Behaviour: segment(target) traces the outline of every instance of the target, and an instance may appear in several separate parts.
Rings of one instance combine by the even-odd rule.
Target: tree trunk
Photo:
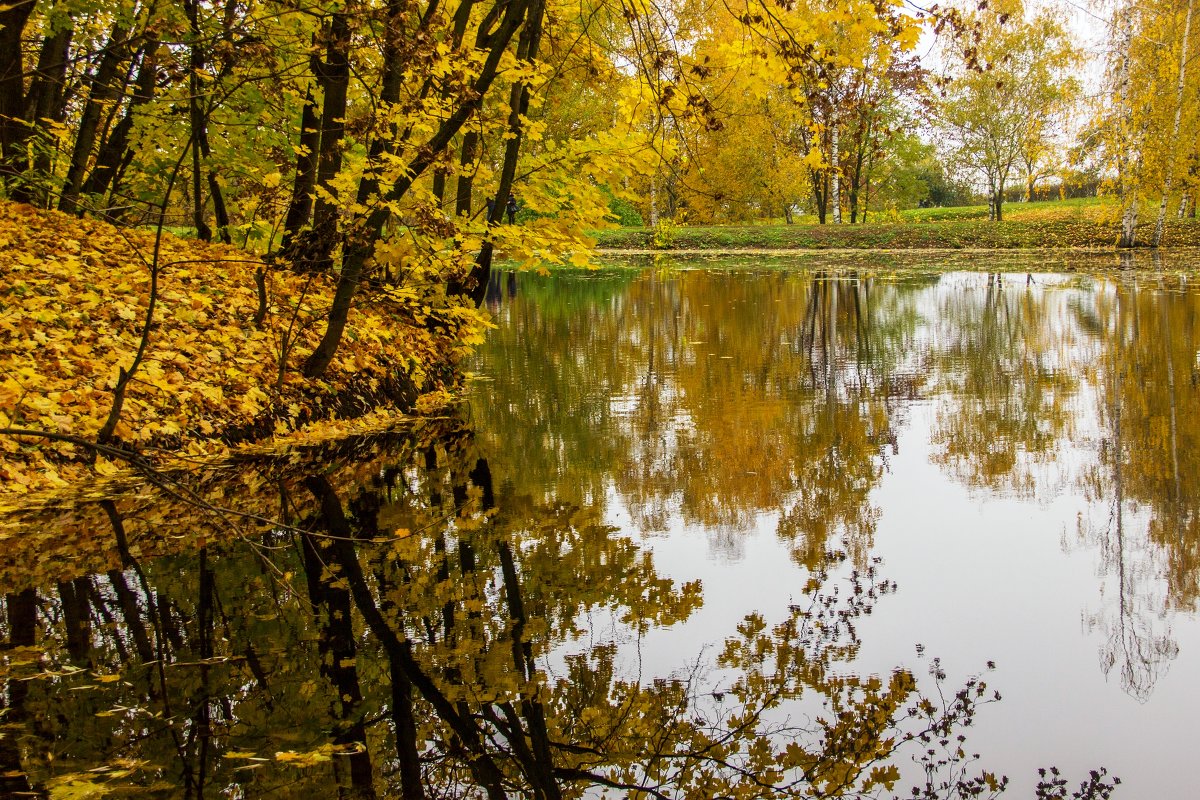
[[[828,194],[827,187],[827,173],[824,171],[810,170],[810,179],[812,186],[814,203],[820,225],[826,224]]]
[[[860,128],[854,139],[855,143],[852,175],[850,176],[849,195],[849,206],[851,217],[851,224],[857,223],[860,218],[859,209],[860,195],[865,205],[866,196],[863,190],[868,161],[866,154],[866,150],[870,145],[872,127],[869,118],[864,127]],[[865,207],[860,219],[865,222]]]
[[[1183,108],[1189,38],[1193,9],[1193,1],[1189,0],[1187,7],[1181,45],[1181,51],[1178,71],[1176,104],[1171,137],[1168,147],[1168,167],[1153,237],[1153,247],[1160,246],[1165,227],[1165,222],[1168,200],[1172,185],[1175,166],[1175,156],[1179,136]]]
[[[36,69],[26,101],[26,119],[28,125],[23,132],[24,137],[32,136],[45,121],[61,122],[65,115],[65,78],[70,46],[74,30],[72,21],[44,38]],[[50,207],[51,201],[46,180],[52,176],[51,149],[49,141],[37,142],[29,167],[32,171],[33,182],[18,184],[10,194],[12,200]]]
[[[193,41],[190,47],[189,62],[189,115],[191,130],[193,173],[192,177],[193,193],[193,220],[199,238],[204,241],[211,241],[212,231],[205,221],[203,195],[201,187],[202,174],[206,173],[209,194],[212,199],[218,235],[223,243],[231,244],[230,223],[220,184],[215,174],[208,166],[211,156],[207,125],[212,109],[212,102],[205,108],[205,99],[200,77],[207,64],[207,58],[201,42],[202,36],[199,21],[199,0],[184,0],[185,9],[189,19]]]
[[[554,775],[554,767],[551,742],[543,706],[537,698],[537,692],[535,688],[525,693],[520,702],[530,742],[526,748],[523,736],[515,737],[520,743],[513,749],[519,760],[525,764],[525,771],[534,787],[534,796],[541,800],[560,800],[562,795]],[[524,633],[527,622],[524,610],[520,583],[511,546],[507,541],[501,540],[497,546],[509,615],[513,666],[526,685],[534,685],[535,669],[532,647]],[[506,714],[513,729],[520,730],[514,714]]]
[[[23,142],[29,131],[24,121],[26,111],[22,41],[25,26],[34,7],[34,2],[15,2],[0,7],[0,178],[11,194],[13,188],[19,186],[24,168],[24,153]]]
[[[25,705],[29,694],[30,682],[22,680],[8,679],[0,687],[0,712],[9,730],[0,739],[0,797],[43,797],[44,792],[33,786],[21,763],[22,750],[19,735],[29,715]],[[34,589],[26,589],[19,593],[5,595],[5,614],[9,635],[5,647],[32,647],[36,644],[37,621],[37,597]]]
[[[60,595],[63,626],[65,630],[66,648],[72,662],[75,666],[86,669],[91,667],[91,610],[85,587],[87,578],[78,578],[73,580],[60,582],[57,587]]]
[[[216,174],[213,170],[209,169],[207,173],[207,181],[214,208],[214,214],[218,235],[221,241],[226,244],[232,244],[230,229],[231,222],[223,196],[223,192]],[[211,153],[209,148],[206,130],[201,133],[200,150],[206,164],[208,163]]]
[[[1123,210],[1118,245],[1121,249],[1135,247],[1138,198],[1138,168],[1141,158],[1133,156],[1135,151],[1140,152],[1141,140],[1146,128],[1143,124],[1141,134],[1131,139],[1129,132],[1124,133],[1117,145],[1117,159],[1119,194]],[[1121,14],[1122,18],[1121,46],[1123,51],[1116,92],[1123,124],[1121,129],[1128,132],[1133,126],[1133,101],[1131,96],[1130,79],[1134,29],[1131,9],[1126,8]]]
[[[489,754],[476,722],[470,715],[460,714],[412,657],[411,644],[405,637],[402,625],[394,630],[375,601],[353,547],[353,531],[331,484],[325,477],[313,477],[305,482],[319,500],[323,520],[333,537],[325,541],[320,565],[338,569],[338,584],[345,587],[369,629],[383,646],[388,655],[393,691],[393,717],[397,725],[396,737],[401,777],[401,796],[406,800],[418,800],[424,796],[421,781],[417,734],[411,712],[411,690],[417,688],[443,720],[447,722],[468,752],[469,766],[486,789],[488,797],[497,800],[505,797],[502,787],[502,774]],[[319,597],[322,589],[317,582],[316,591]],[[310,588],[315,585],[310,577]]]
[[[281,252],[287,253],[296,235],[309,221],[313,205],[313,194],[316,184],[317,159],[320,146],[320,123],[311,85],[306,90],[300,125],[300,130],[292,194],[285,218],[280,248]]]
[[[342,159],[342,140],[344,136],[348,89],[350,73],[348,57],[350,42],[349,18],[345,11],[334,12],[329,30],[325,60],[315,62],[318,76],[323,88],[324,96],[320,126],[320,145],[318,157],[316,182],[323,190],[316,198],[312,227],[313,247],[307,254],[311,260],[304,268],[324,271],[331,267],[331,255],[337,240],[337,223],[338,205],[336,191],[332,183],[341,169]]]
[[[1125,208],[1122,216],[1120,236],[1118,242],[1118,247],[1123,248],[1133,248],[1136,244],[1136,228],[1138,212],[1136,195],[1132,200]]]
[[[508,124],[510,136],[507,140],[496,199],[489,222],[497,222],[512,191],[512,186],[523,137],[522,119],[527,115],[529,102],[529,86],[522,81],[514,84],[510,93],[510,112]],[[448,289],[449,294],[465,294],[476,307],[484,298],[490,273],[494,247],[489,237],[483,243],[480,251],[470,272],[461,283],[452,281]],[[518,43],[517,56],[519,61],[535,62],[538,55],[546,0],[533,0],[529,7],[527,18]]]
[[[142,49],[142,55],[134,90],[124,114],[102,146],[96,160],[96,164],[84,182],[82,189],[84,194],[103,195],[115,184],[117,173],[129,152],[129,139],[136,117],[137,109],[152,99],[157,91],[157,78],[158,66],[154,54],[159,42],[151,39]]]
[[[464,135],[461,148],[460,163],[460,173],[457,179],[456,189],[455,217],[470,217],[472,213],[473,201],[473,182],[475,163],[478,156],[479,134],[473,130],[468,132]]]
[[[101,115],[109,104],[125,91],[127,76],[117,83],[118,68],[129,58],[129,30],[118,24],[113,29],[96,70],[89,83],[89,95],[80,120],[58,209],[64,213],[81,214],[84,210],[79,203],[79,197],[86,169],[96,145],[100,132]]]
[[[840,161],[839,126],[834,120],[831,127],[831,145],[830,149],[831,161],[830,169],[831,183],[831,201],[834,224],[842,224],[841,202]]]
[[[457,50],[461,46],[475,0],[466,0],[459,5],[455,13],[450,45],[453,50]],[[439,208],[444,210],[448,169],[443,163],[435,168],[433,179],[433,193],[437,200]],[[459,212],[461,195],[456,191],[463,178],[468,176],[460,172],[459,181],[456,185],[455,208],[455,216],[464,215],[470,217],[470,191],[467,192],[467,212]],[[470,164],[474,161],[473,148],[470,160],[464,163]],[[442,91],[442,97],[447,98],[446,89]],[[466,154],[465,141],[462,154]]]
[[[342,577],[331,572],[327,565],[335,562],[330,551],[334,546],[329,539],[320,539],[304,533],[302,541],[304,567],[311,602],[318,626],[318,646],[322,659],[320,671],[333,687],[338,698],[334,704],[336,716],[333,726],[333,742],[342,746],[357,745],[345,755],[350,771],[351,797],[364,800],[375,797],[370,756],[361,710],[363,698],[356,663],[357,648],[351,612],[353,605],[350,591]],[[352,530],[337,495],[326,477],[314,476],[305,480],[306,486],[320,505],[321,521],[329,534],[340,539],[339,545],[351,548]]]

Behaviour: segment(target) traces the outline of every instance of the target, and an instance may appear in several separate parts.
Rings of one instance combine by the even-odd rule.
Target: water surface
[[[903,795],[922,777],[918,741],[889,758],[890,742],[939,724],[981,758],[967,768],[1009,774],[1016,796],[1030,796],[1038,767],[1056,764],[1076,780],[1100,765],[1123,778],[1122,797],[1189,797],[1190,728],[1198,713],[1197,512],[1200,501],[1198,295],[1184,277],[1140,271],[1080,274],[864,271],[848,269],[624,269],[585,274],[497,276],[488,300],[498,326],[474,365],[469,406],[456,418],[255,458],[81,502],[59,514],[12,517],[0,524],[0,592],[4,597],[0,792],[67,795],[391,797],[623,795],[636,785],[672,797],[708,797],[758,787],[831,789],[878,766],[878,791]]]
[[[829,547],[843,549],[855,565],[873,564],[900,588],[862,622],[855,668],[882,674],[899,664],[924,673],[934,656],[952,676],[984,675],[1004,700],[982,712],[970,736],[984,763],[1029,788],[1037,767],[1057,764],[1077,774],[1101,764],[1123,777],[1129,797],[1187,797],[1190,724],[1199,712],[1197,642],[1200,367],[1196,325],[1200,295],[1185,276],[1139,271],[1102,271],[1094,274],[929,272],[918,275],[749,269],[652,270],[545,278],[522,275],[494,286],[490,300],[500,326],[480,364],[476,419],[532,490],[602,502],[607,520],[644,542],[665,574],[703,581],[705,605],[649,651],[660,669],[679,668],[679,656],[720,638],[748,610],[777,613],[798,596],[804,577]]]

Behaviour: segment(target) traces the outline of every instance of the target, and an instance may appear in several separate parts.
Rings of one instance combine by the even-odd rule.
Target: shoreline
[[[234,247],[163,235],[157,270],[151,271],[147,255],[155,250],[154,234],[4,201],[0,211],[0,503],[113,475],[132,465],[234,453],[240,445],[291,437],[320,437],[324,429],[375,413],[428,415],[444,407],[460,384],[458,363],[481,339],[488,323],[482,314],[419,291],[397,291],[383,285],[359,297],[332,366],[319,378],[305,378],[301,367],[323,331],[336,280],[330,275],[270,268],[258,257]],[[121,408],[112,438],[101,435],[115,405]],[[132,371],[126,390],[118,389],[122,375]]]
[[[938,255],[973,254],[992,254],[1007,255],[1044,253],[1059,254],[1114,255],[1140,255],[1184,253],[1200,253],[1200,243],[1156,248],[1143,248],[1125,249],[1079,246],[1023,247],[978,247],[974,248],[943,246],[937,247],[777,247],[748,247],[744,248],[720,247],[665,249],[643,248],[596,248],[596,254],[605,257],[628,255],[731,255],[817,255],[821,254],[848,255],[880,254],[885,255],[927,254]]]

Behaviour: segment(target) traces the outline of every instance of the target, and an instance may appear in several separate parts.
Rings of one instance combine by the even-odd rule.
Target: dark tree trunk
[[[537,698],[536,691],[521,699],[521,706],[530,742],[527,750],[521,736],[520,747],[514,747],[515,753],[527,762],[525,770],[534,786],[535,796],[544,800],[560,800],[561,793],[554,775],[554,766],[549,733],[543,706]],[[527,622],[523,606],[520,584],[511,547],[507,541],[500,541],[498,549],[511,625],[510,633],[513,665],[526,682],[533,683],[535,670],[532,647],[524,633]],[[517,720],[510,718],[511,727],[517,728]]]
[[[0,177],[11,193],[20,183],[20,177],[24,171],[24,140],[28,134],[28,128],[25,122],[26,105],[22,40],[25,26],[34,7],[34,2],[18,2],[5,5],[0,12]]]
[[[28,119],[35,122],[45,119],[60,121],[64,115],[65,78],[74,28],[73,21],[44,38],[36,69],[27,99]]]
[[[28,125],[23,132],[27,141],[45,121],[61,122],[65,115],[65,78],[70,46],[73,34],[73,24],[68,24],[44,38],[26,104]],[[51,149],[48,142],[44,141],[35,146],[32,163],[27,163],[33,174],[33,183],[19,183],[10,194],[12,200],[48,207],[52,204],[45,179],[51,175]]]
[[[305,534],[303,540],[304,566],[310,589],[310,599],[318,619],[318,647],[322,657],[321,672],[336,692],[333,740],[338,745],[360,745],[343,757],[349,761],[352,796],[356,798],[374,797],[372,770],[361,711],[362,694],[356,666],[357,651],[352,625],[350,592],[326,570],[327,556],[324,552],[327,541],[318,542],[315,537]],[[316,478],[309,481],[324,482],[324,478]],[[326,487],[318,486],[314,491],[321,492]]]
[[[497,224],[505,210],[506,201],[510,197],[523,135],[521,120],[528,113],[529,89],[523,81],[513,85],[510,94],[510,112],[508,125],[511,136],[506,143],[500,179],[495,200],[488,220],[489,224]],[[493,242],[489,238],[484,241],[470,273],[461,281],[451,281],[448,290],[449,294],[465,295],[477,307],[484,298],[490,274],[494,250]],[[545,4],[544,0],[532,0],[517,48],[517,59],[523,61],[533,61],[537,59],[540,42]]]
[[[810,180],[812,187],[813,198],[818,218],[819,224],[823,225],[826,224],[827,212],[827,207],[829,196],[829,191],[827,181],[827,175],[823,172],[814,172],[810,173]]]
[[[207,174],[208,185],[214,208],[214,215],[220,240],[226,244],[232,244],[232,239],[230,231],[230,220],[226,204],[223,197],[223,193],[215,172],[210,169]],[[207,164],[211,154],[209,147],[207,133],[202,131],[200,141],[200,150]]]
[[[864,106],[864,111],[854,138],[854,155],[848,190],[851,224],[855,224],[860,219],[865,222],[866,213],[864,208],[860,216],[859,207],[860,196],[865,200],[865,194],[863,188],[869,161],[868,153],[871,147],[873,124],[872,112]]]
[[[286,256],[296,235],[309,221],[313,206],[313,194],[316,184],[316,175],[321,133],[317,107],[310,86],[306,91],[302,115],[295,175],[291,198],[285,218],[281,243],[281,251]]]
[[[447,176],[445,167],[439,165],[434,172],[432,182],[432,192],[439,208],[443,207],[445,198],[446,178]]]
[[[404,35],[403,22],[404,4],[399,0],[389,0],[385,35],[382,50],[383,60],[379,102],[384,108],[399,103],[403,82],[404,64],[402,60],[401,40]],[[396,132],[391,124],[375,131],[368,154],[368,164],[377,165],[382,155],[394,152],[394,139]],[[359,185],[356,199],[359,204],[366,204],[379,190],[379,181],[374,171],[368,169]]]
[[[826,197],[825,193],[819,190],[814,190],[814,198],[819,224],[824,226],[827,222],[827,216]]]
[[[154,56],[159,43],[152,39],[142,49],[141,60],[133,94],[125,109],[125,113],[117,123],[101,148],[95,166],[83,184],[83,193],[99,195],[106,193],[114,185],[117,174],[129,153],[129,139],[136,117],[137,109],[151,100],[156,93],[158,66]]]
[[[313,63],[324,94],[320,127],[320,145],[318,153],[316,183],[325,190],[316,197],[312,229],[313,245],[307,255],[312,262],[304,266],[308,269],[325,270],[331,268],[331,255],[337,240],[337,225],[338,203],[333,182],[342,166],[342,140],[344,136],[350,71],[348,57],[350,42],[349,18],[345,12],[335,12],[328,30],[325,60]]]
[[[207,65],[207,56],[201,43],[202,37],[199,21],[199,0],[185,0],[184,4],[191,30],[192,40],[189,56],[189,117],[191,128],[193,208],[193,223],[201,240],[210,242],[213,232],[205,219],[202,182],[206,180],[213,205],[218,235],[224,243],[231,244],[230,223],[221,188],[215,174],[207,168],[211,155],[211,150],[207,127],[212,108],[211,100],[206,109],[200,77]]]
[[[479,137],[476,131],[469,131],[464,135],[461,148],[460,163],[460,172],[456,184],[456,194],[455,217],[470,217],[472,213],[473,199],[473,172],[477,156]]]
[[[91,624],[90,605],[87,598],[86,578],[81,578],[57,584],[62,605],[63,623],[65,629],[67,650],[74,665],[85,669],[90,667],[91,635]]]
[[[375,798],[371,763],[361,711],[362,695],[356,665],[356,646],[352,620],[352,595],[344,574],[332,572],[329,567],[355,559],[353,546],[354,532],[333,486],[325,476],[314,476],[305,480],[306,486],[319,503],[322,524],[333,538],[321,539],[305,534],[302,541],[305,570],[311,601],[320,626],[319,646],[322,657],[321,673],[332,683],[338,696],[334,739],[340,745],[359,744],[357,751],[348,755],[353,798]],[[399,696],[393,684],[393,704],[399,702],[403,709],[393,709],[393,715],[399,714],[402,721],[396,731],[398,754],[401,759],[402,796],[407,800],[417,800],[423,797],[414,720],[411,716],[411,688],[407,689],[408,697]],[[400,674],[400,681],[407,688],[409,682]]]
[[[29,683],[21,680],[8,680],[0,694],[0,713],[9,729],[4,736],[0,736],[0,797],[45,797],[45,792],[35,790],[21,764],[21,750],[16,733],[23,727],[27,715],[25,704],[29,691]],[[37,598],[34,589],[27,589],[19,593],[5,595],[5,607],[9,633],[8,641],[3,645],[4,649],[15,647],[33,647],[36,643],[37,617]]]
[[[461,46],[469,19],[471,10],[474,5],[475,0],[467,0],[460,4],[455,14],[450,45],[452,49],[456,50]],[[445,209],[445,199],[448,168],[440,163],[435,169],[433,180],[433,193],[440,208]],[[456,195],[456,217],[458,214],[457,207],[458,203]],[[444,90],[442,95],[445,99],[447,95]],[[447,153],[443,150],[443,156],[447,157]]]
[[[863,160],[863,156],[860,149],[855,160],[853,173],[850,177],[850,184],[847,192],[848,196],[851,224],[857,224],[859,216],[859,198],[862,178]]]
[[[114,27],[95,72],[88,84],[88,98],[80,120],[58,208],[65,213],[80,214],[85,210],[80,206],[79,199],[87,167],[99,139],[102,114],[124,91],[128,73],[118,81],[118,75],[121,65],[129,59],[129,30],[118,24]]]

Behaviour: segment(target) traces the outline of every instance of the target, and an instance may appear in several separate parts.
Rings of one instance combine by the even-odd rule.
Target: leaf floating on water
[[[76,774],[68,774],[55,779],[47,783],[50,799],[55,800],[85,800],[89,798],[102,797],[112,793],[113,789],[105,784],[97,782],[85,776]]]
[[[334,755],[347,755],[362,751],[362,746],[359,742],[340,746],[331,743],[327,743],[308,752],[286,751],[275,752],[275,761],[299,767],[308,767],[331,761]]]

